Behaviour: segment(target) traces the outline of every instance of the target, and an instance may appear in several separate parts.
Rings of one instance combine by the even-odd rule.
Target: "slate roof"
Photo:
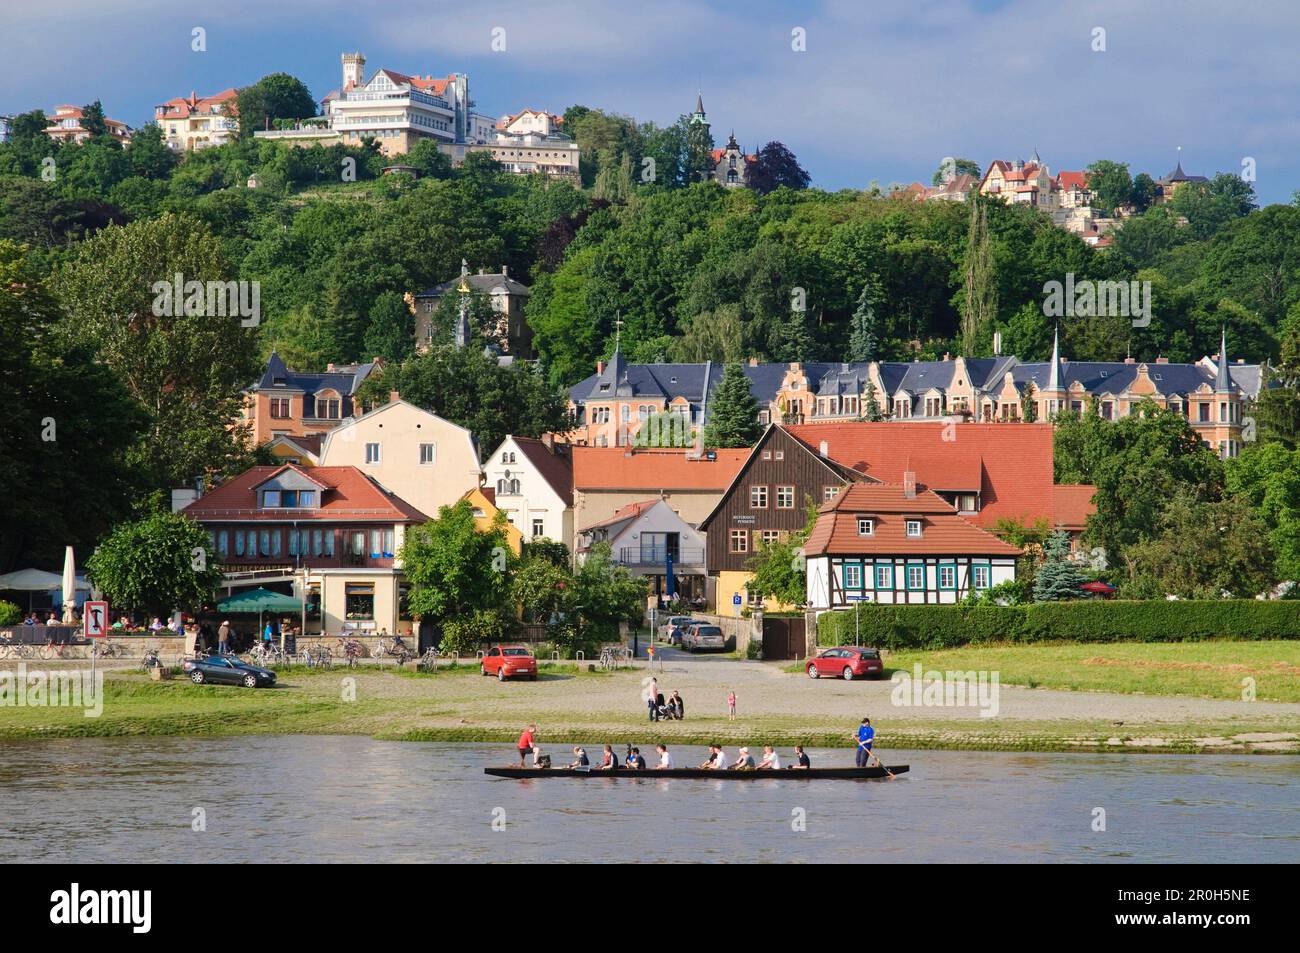
[[[288,368],[276,352],[272,352],[263,375],[250,389],[256,391],[284,390],[292,392],[299,391],[309,394],[325,389],[332,389],[346,397],[350,397],[375,368],[374,362],[337,367],[333,370],[319,373],[299,372]]]

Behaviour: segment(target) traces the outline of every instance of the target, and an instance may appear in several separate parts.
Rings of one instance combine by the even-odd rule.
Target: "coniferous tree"
[[[1085,581],[1082,573],[1070,560],[1070,543],[1068,534],[1063,531],[1055,531],[1044,544],[1045,562],[1038,568],[1035,578],[1033,596],[1035,602],[1067,600],[1080,597],[1079,586]]]
[[[1023,422],[1028,423],[1032,423],[1037,421],[1038,417],[1036,397],[1036,389],[1032,381],[1026,383],[1024,392],[1021,399],[1021,414]]]
[[[735,448],[752,446],[761,434],[762,428],[758,421],[758,405],[751,392],[748,379],[744,374],[740,364],[732,363],[726,366],[722,379],[712,397],[708,409],[708,419],[703,436],[704,444],[713,448]]]
[[[997,314],[997,288],[987,223],[987,209],[983,202],[977,200],[972,202],[970,226],[968,232],[962,301],[961,333],[963,352],[966,356],[972,356],[981,330]]]
[[[874,383],[868,379],[863,398],[863,417],[869,421],[876,422],[886,419],[877,395]]]
[[[853,362],[869,362],[876,359],[879,344],[878,325],[873,303],[874,295],[870,286],[865,284],[858,298],[850,323],[849,350],[849,360]]]

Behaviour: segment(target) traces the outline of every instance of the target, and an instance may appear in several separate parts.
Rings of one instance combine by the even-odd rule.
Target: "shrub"
[[[19,606],[11,602],[0,600],[0,626],[16,625],[22,621],[23,615]]]
[[[1172,642],[1220,639],[1252,640],[1300,638],[1300,603],[1291,600],[1261,601],[1257,600],[1161,601],[1087,600],[1003,606],[973,605],[860,605],[857,627],[851,610],[823,613],[818,620],[818,644],[831,645],[853,641],[856,630],[864,642],[883,648],[945,648],[987,642]]]
[[[443,654],[473,654],[481,643],[501,642],[506,640],[507,628],[506,620],[500,613],[489,610],[476,610],[467,617],[458,617],[446,621],[443,626],[443,635],[440,650]]]

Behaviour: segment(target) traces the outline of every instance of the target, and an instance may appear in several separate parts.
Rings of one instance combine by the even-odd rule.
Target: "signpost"
[[[732,602],[735,616],[739,617],[741,614],[741,609],[742,601],[740,593],[733,593]]]
[[[105,601],[86,601],[83,607],[83,633],[87,639],[107,639],[109,611],[109,604]],[[92,679],[96,670],[97,660],[97,652],[92,649]]]

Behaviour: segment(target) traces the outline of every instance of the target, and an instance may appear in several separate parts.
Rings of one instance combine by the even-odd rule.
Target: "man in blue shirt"
[[[857,745],[856,760],[857,767],[868,767],[870,762],[872,745],[874,741],[874,730],[871,726],[869,718],[863,718],[856,736]]]

